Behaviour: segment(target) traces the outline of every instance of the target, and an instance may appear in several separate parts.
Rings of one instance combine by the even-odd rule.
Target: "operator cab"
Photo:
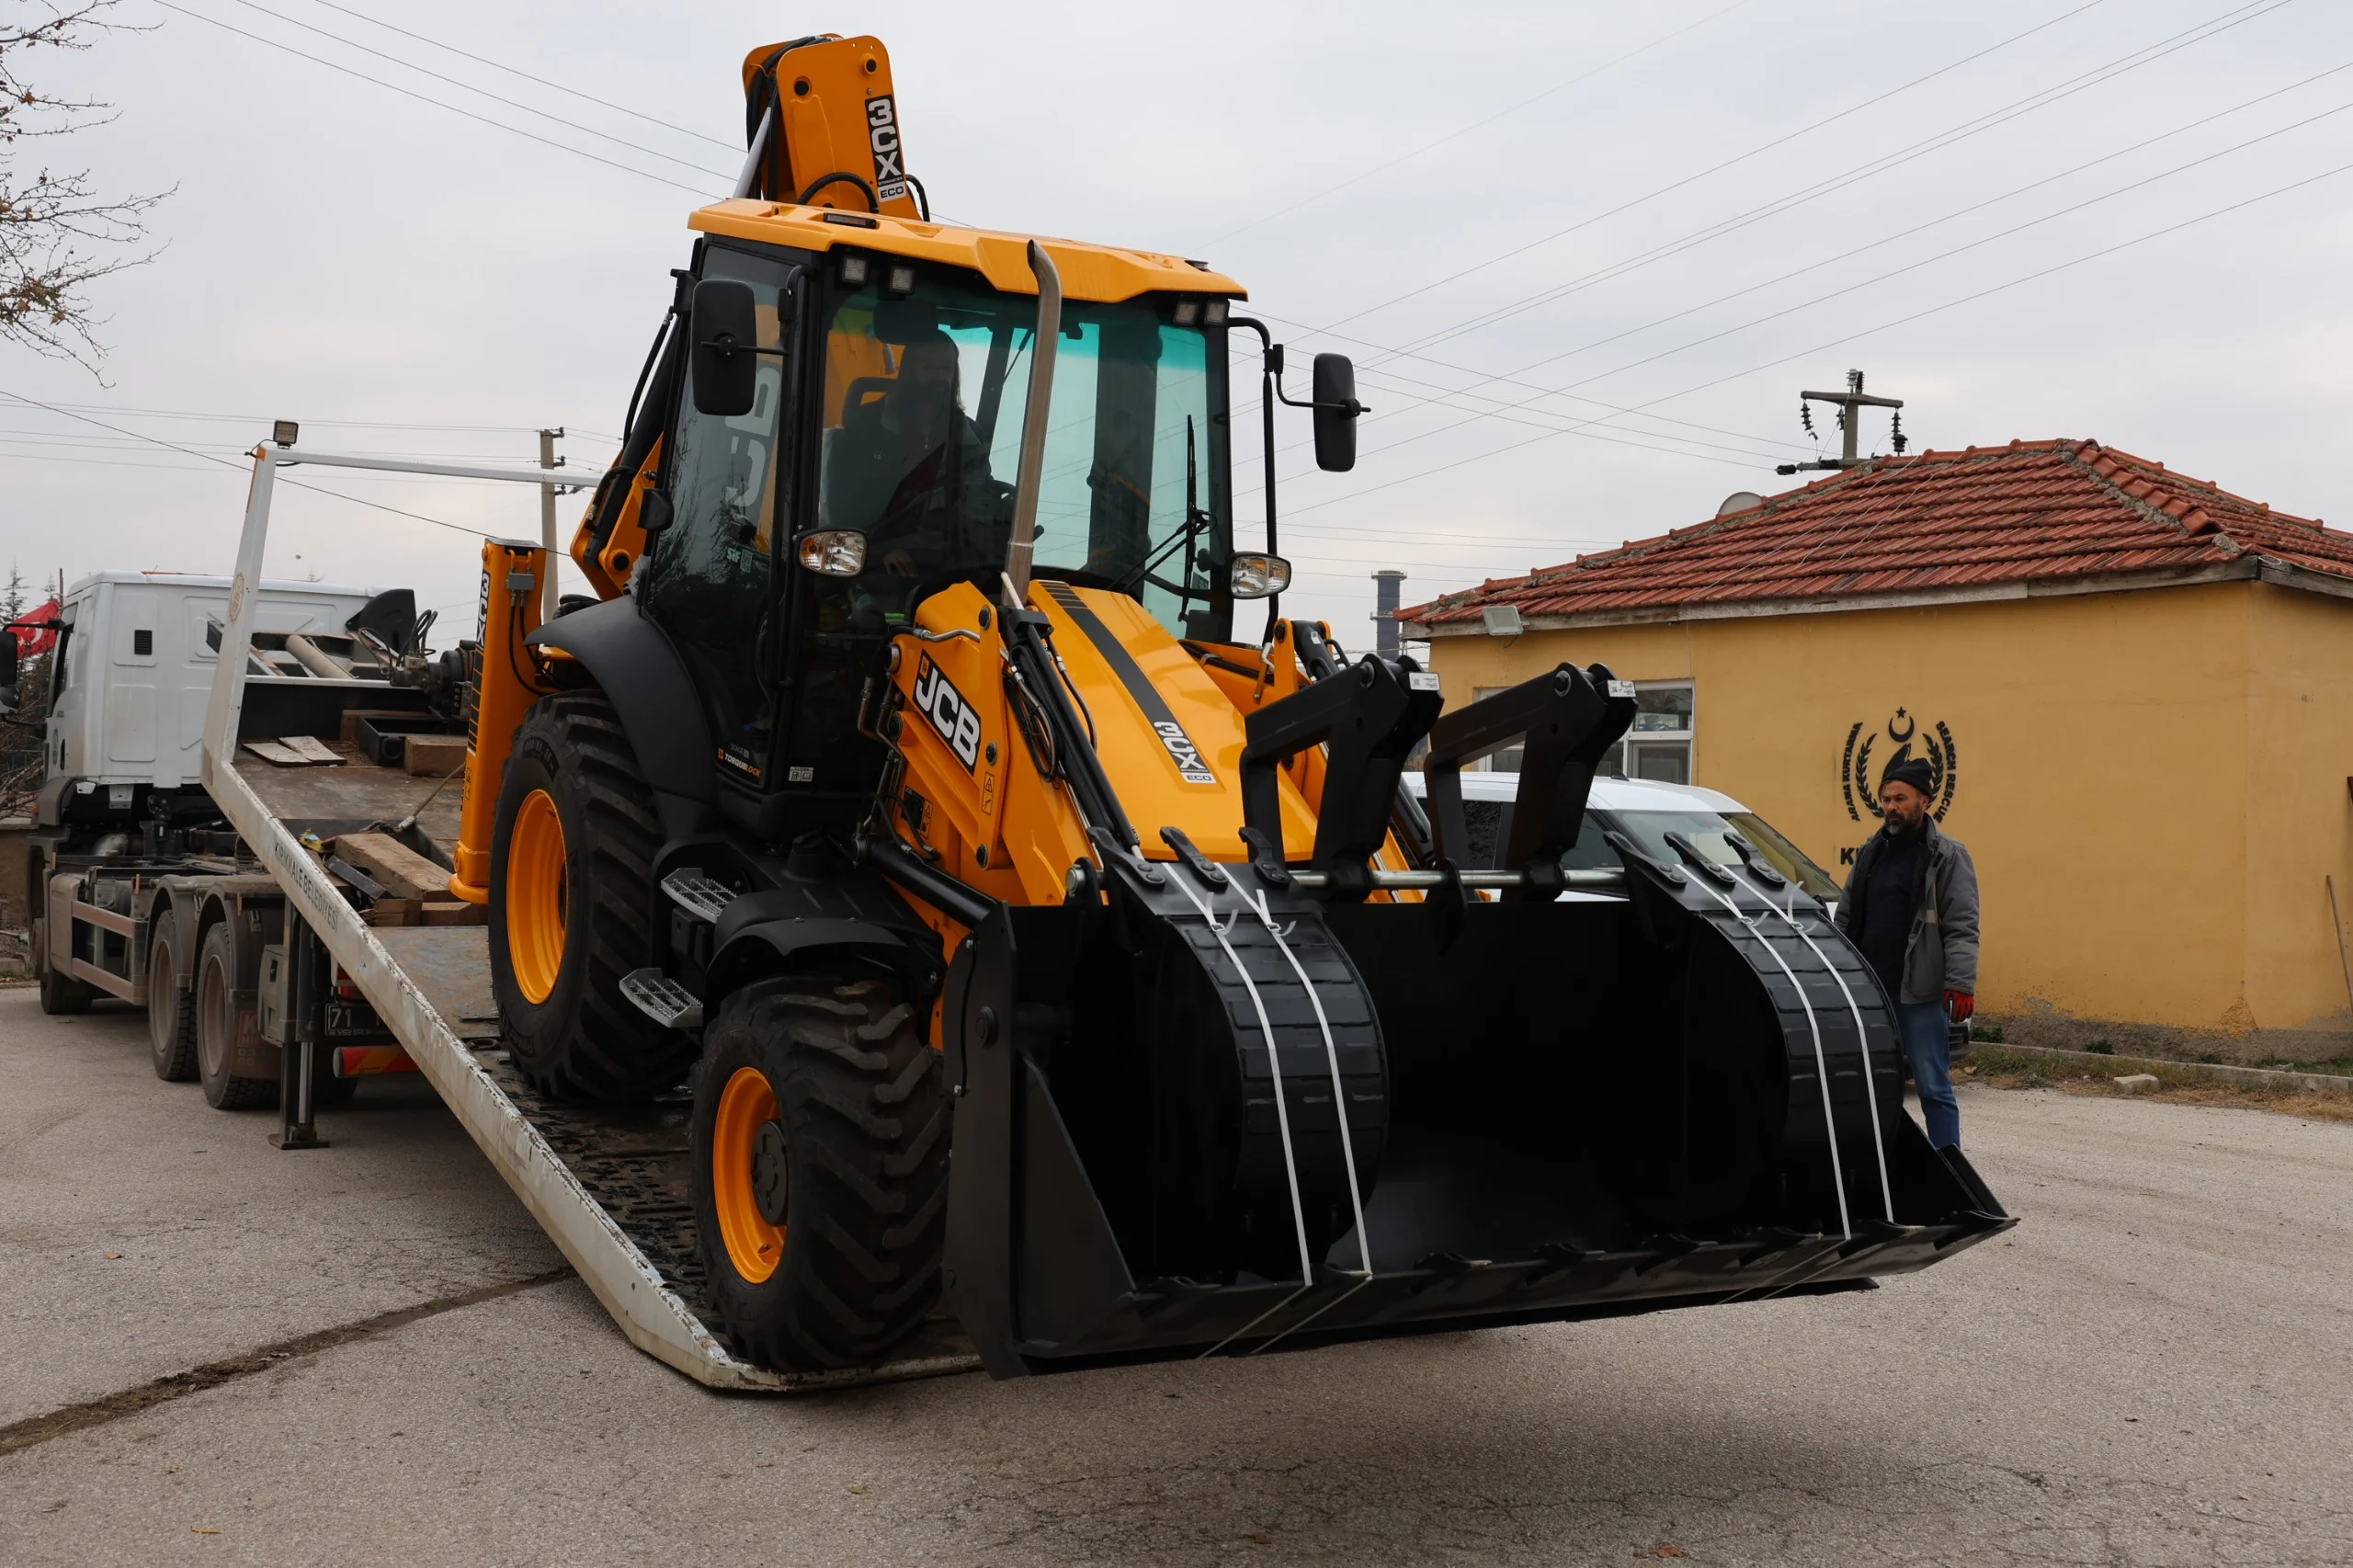
[[[996,290],[975,270],[853,249],[813,253],[707,238],[681,298],[688,351],[675,380],[660,481],[668,519],[652,529],[634,590],[692,669],[705,703],[721,775],[741,790],[836,803],[801,821],[851,820],[871,794],[884,753],[858,723],[864,687],[922,600],[960,581],[976,584],[994,600],[1007,557],[1039,314],[1036,295]],[[1119,302],[1064,301],[1033,540],[1033,575],[1130,595],[1180,639],[1229,642],[1233,613],[1225,299],[1150,291]],[[790,540],[797,570],[777,571],[777,539]],[[705,352],[730,316],[729,353]]]

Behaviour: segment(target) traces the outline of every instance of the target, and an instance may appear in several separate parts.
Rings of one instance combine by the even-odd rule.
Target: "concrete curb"
[[[2251,1087],[2353,1096],[2353,1077],[2216,1063],[2200,1063],[1978,1040],[1963,1062],[1973,1062],[2002,1052],[2058,1065],[2098,1069],[2113,1076],[2138,1073],[2153,1074],[2164,1082],[2222,1082]]]

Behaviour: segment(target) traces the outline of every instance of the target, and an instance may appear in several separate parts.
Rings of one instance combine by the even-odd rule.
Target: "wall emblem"
[[[1932,815],[1941,823],[1953,801],[1957,779],[1957,751],[1949,727],[1938,721],[1929,732],[1905,709],[1899,707],[1882,731],[1868,732],[1865,722],[1853,723],[1847,739],[1841,763],[1842,785],[1846,806],[1852,821],[1876,823],[1881,815],[1875,793],[1877,779],[1894,763],[1922,756],[1932,771],[1929,793]]]

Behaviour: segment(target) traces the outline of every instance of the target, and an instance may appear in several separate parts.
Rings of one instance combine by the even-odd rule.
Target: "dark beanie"
[[[1881,783],[1882,790],[1889,782],[1904,782],[1927,797],[1932,791],[1933,772],[1929,762],[1924,758],[1904,758],[1893,763],[1883,772]]]

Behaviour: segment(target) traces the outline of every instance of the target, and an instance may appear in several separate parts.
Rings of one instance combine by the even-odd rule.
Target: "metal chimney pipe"
[[[1401,601],[1401,589],[1407,574],[1397,569],[1384,569],[1371,574],[1376,584],[1375,651],[1385,655],[1396,655],[1400,650],[1400,640],[1395,615]]]

